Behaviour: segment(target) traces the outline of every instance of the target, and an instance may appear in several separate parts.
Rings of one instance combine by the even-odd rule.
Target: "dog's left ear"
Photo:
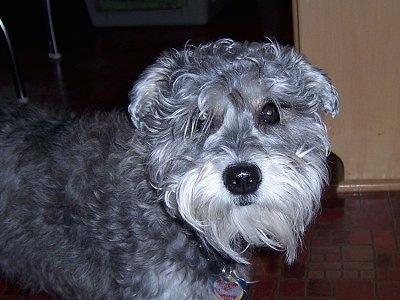
[[[307,92],[312,92],[318,99],[319,103],[324,111],[330,114],[334,117],[339,113],[339,99],[338,94],[336,89],[331,82],[330,78],[321,70],[309,63],[305,57],[302,57],[301,61],[301,65],[302,71],[304,78],[305,88]]]
[[[332,84],[330,80],[323,72],[319,70],[320,78],[318,81],[319,83],[319,91],[318,95],[323,106],[324,111],[328,113],[333,117],[335,117],[339,112],[339,99],[338,94],[336,89]]]

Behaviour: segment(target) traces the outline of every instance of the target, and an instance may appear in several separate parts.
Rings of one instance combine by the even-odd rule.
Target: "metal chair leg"
[[[53,26],[52,16],[51,9],[50,0],[45,0],[46,11],[48,20],[49,43],[50,51],[48,54],[50,59],[54,59],[56,60],[61,58],[61,54],[58,50],[56,42],[55,34]]]
[[[7,31],[1,19],[0,20],[0,26],[4,35],[8,48],[11,62],[13,67],[13,76],[16,92],[20,103],[24,103],[28,102],[28,98],[26,94],[26,92],[22,79],[21,79],[19,70],[15,59],[14,54],[13,48]]]

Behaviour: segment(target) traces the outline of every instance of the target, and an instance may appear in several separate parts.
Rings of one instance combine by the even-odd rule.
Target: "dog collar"
[[[233,265],[232,261],[212,251],[212,248],[204,249],[203,245],[199,245],[199,249],[203,252],[207,251],[208,268],[211,273],[216,275],[212,275],[210,281],[213,290],[217,300],[247,300],[247,293],[246,289],[248,282],[244,279],[237,275],[237,274],[232,266]]]
[[[220,276],[213,277],[211,280],[212,287],[217,300],[243,300],[247,299],[247,291],[246,293],[247,282],[235,274],[234,270],[223,268],[222,272],[221,272]]]

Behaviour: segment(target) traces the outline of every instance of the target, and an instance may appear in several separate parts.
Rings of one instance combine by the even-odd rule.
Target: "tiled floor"
[[[116,106],[126,106],[127,94],[132,83],[145,66],[153,61],[153,57],[166,47],[181,47],[188,39],[194,43],[205,42],[222,37],[229,37],[240,40],[264,40],[268,35],[285,44],[292,42],[290,0],[234,0],[233,4],[206,26],[195,26],[160,28],[95,29],[91,27],[83,1],[52,1],[54,8],[54,19],[58,41],[63,57],[58,63],[50,63],[47,58],[46,39],[43,14],[36,1],[0,1],[0,16],[10,31],[30,99],[35,102],[46,102],[62,104],[76,110],[109,109]],[[353,300],[384,299],[400,299],[400,192],[335,195],[329,192],[325,198],[322,212],[307,234],[304,247],[297,262],[290,267],[284,265],[281,255],[274,253],[262,253],[255,259],[257,283],[252,284],[253,300],[278,299],[340,299]],[[10,69],[6,59],[7,51],[0,37],[0,97],[14,97]],[[32,296],[23,295],[12,286],[0,280],[0,300],[48,300],[53,298],[41,294]]]
[[[360,299],[364,300],[383,299],[400,300],[400,192],[380,192],[378,193],[361,193],[336,195],[329,192],[323,201],[323,208],[321,213],[314,224],[307,233],[304,250],[300,254],[297,262],[290,266],[285,266],[280,255],[262,255],[255,260],[258,283],[254,284],[254,291],[253,299],[259,300],[276,299],[336,299],[341,300]]]

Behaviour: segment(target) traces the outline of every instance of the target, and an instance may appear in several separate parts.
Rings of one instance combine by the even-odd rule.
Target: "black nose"
[[[255,192],[258,188],[262,180],[261,171],[257,165],[251,164],[242,163],[233,165],[227,167],[223,174],[223,180],[226,187],[231,193],[236,194],[249,194]]]

